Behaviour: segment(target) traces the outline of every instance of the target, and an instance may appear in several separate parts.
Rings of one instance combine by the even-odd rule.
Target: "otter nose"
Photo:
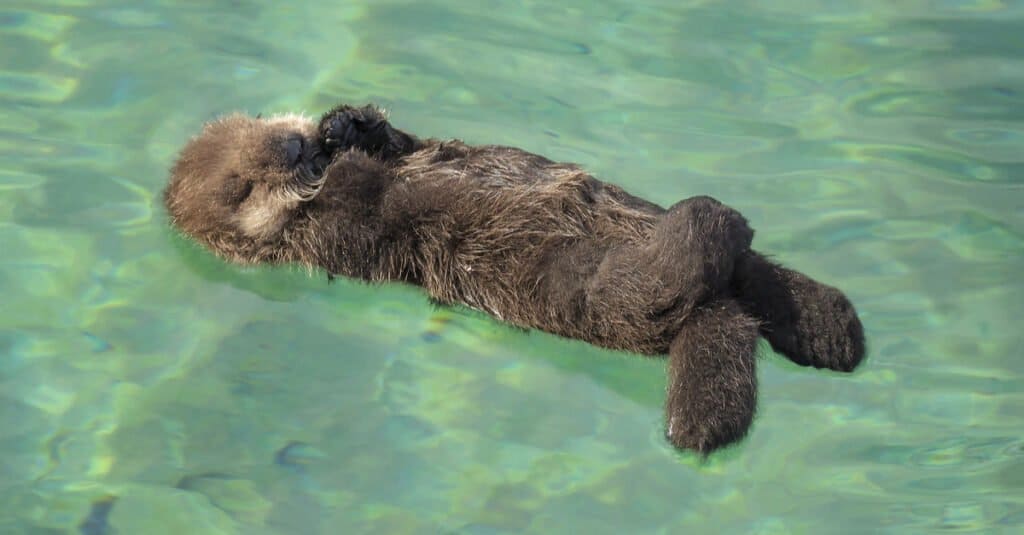
[[[287,165],[290,167],[294,167],[298,162],[301,156],[303,147],[303,142],[301,136],[290,136],[283,144],[285,149]]]

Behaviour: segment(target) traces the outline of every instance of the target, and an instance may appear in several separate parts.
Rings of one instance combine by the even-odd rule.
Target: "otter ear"
[[[275,194],[264,185],[256,185],[253,191],[249,196],[239,207],[235,218],[238,226],[248,237],[260,240],[268,240],[279,234],[288,219],[289,213],[297,207],[300,202],[287,196]]]

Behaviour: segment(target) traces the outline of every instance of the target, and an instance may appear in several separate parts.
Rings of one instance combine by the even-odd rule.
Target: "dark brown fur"
[[[692,197],[665,209],[597,180],[573,164],[558,163],[518,149],[498,146],[470,146],[458,141],[421,140],[393,128],[376,108],[338,106],[316,124],[298,117],[256,119],[235,115],[211,123],[182,150],[164,197],[175,226],[228,260],[243,263],[295,263],[369,281],[400,281],[422,286],[431,298],[443,303],[461,303],[518,326],[535,328],[610,348],[652,355],[668,355],[667,437],[676,446],[706,452],[744,437],[754,414],[756,396],[755,345],[760,334],[778,351],[799,364],[850,372],[864,356],[863,331],[853,307],[840,291],[773,263],[750,249],[753,232],[739,213],[709,197]]]

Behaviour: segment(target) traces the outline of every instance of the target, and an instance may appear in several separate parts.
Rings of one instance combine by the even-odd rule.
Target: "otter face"
[[[175,226],[227,258],[244,262],[257,262],[253,249],[278,240],[301,204],[311,200],[318,194],[324,183],[323,170],[329,158],[322,151],[316,124],[309,119],[295,115],[284,115],[261,119],[236,114],[208,123],[199,135],[186,144],[171,171],[171,178],[165,193],[165,203]]]

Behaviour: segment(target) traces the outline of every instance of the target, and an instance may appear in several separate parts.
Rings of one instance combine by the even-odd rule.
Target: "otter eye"
[[[254,185],[252,181],[244,181],[241,185],[238,197],[238,203],[244,202],[251,194],[254,188]]]
[[[292,135],[285,141],[284,146],[286,153],[286,159],[288,167],[293,167],[297,164],[302,153],[303,145],[303,140],[302,136],[295,134],[297,135]]]

